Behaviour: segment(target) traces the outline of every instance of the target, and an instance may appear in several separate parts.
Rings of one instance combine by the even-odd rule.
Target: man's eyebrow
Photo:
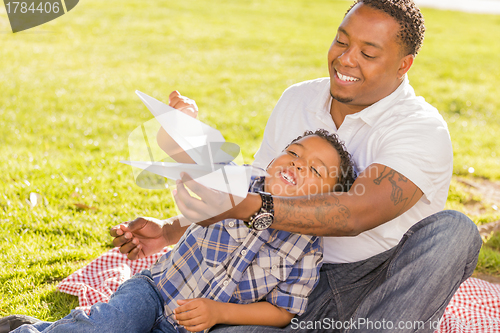
[[[362,41],[363,44],[374,47],[378,49],[383,49],[380,45],[375,43],[366,41]],[[348,37],[349,37],[349,35],[346,30],[339,26],[338,31],[343,33],[344,34]]]

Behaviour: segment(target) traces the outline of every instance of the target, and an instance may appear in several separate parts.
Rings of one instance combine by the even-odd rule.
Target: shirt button
[[[233,228],[235,224],[234,221],[230,221],[228,224],[228,226],[232,228],[232,226]]]
[[[245,256],[247,253],[247,251],[246,250],[242,250],[241,253],[241,255]]]
[[[277,269],[277,265],[272,265],[271,270],[276,270]]]
[[[226,279],[223,283],[223,286],[227,286],[229,283],[228,279],[227,281]]]

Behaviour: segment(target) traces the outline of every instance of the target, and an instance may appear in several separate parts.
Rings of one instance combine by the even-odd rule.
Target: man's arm
[[[190,331],[197,332],[209,328],[216,324],[241,325],[257,325],[281,327],[285,326],[289,324],[294,315],[281,308],[274,305],[266,301],[264,301],[248,304],[244,304],[224,303],[204,298],[195,298],[197,299],[178,300],[180,306],[174,310],[176,321]]]
[[[320,195],[313,195],[301,197],[274,197],[275,222],[271,225],[275,229],[319,236],[354,236],[387,222],[402,214],[412,207],[423,195],[422,191],[410,180],[398,172],[386,166],[379,164],[373,164],[360,174],[349,192],[336,192]],[[202,199],[195,198],[190,195],[183,184],[178,184],[177,192],[174,196],[179,209],[188,220],[205,221],[199,224],[208,225],[226,218],[237,218],[246,220],[261,208],[262,203],[259,195],[250,193],[240,204],[233,208],[224,212],[216,209],[224,195],[204,187],[192,181],[186,174],[183,179],[190,189]]]
[[[291,198],[279,197],[275,199],[275,212],[276,218],[272,228],[286,230],[292,232],[311,234],[319,236],[355,236],[363,232],[376,227],[395,218],[408,210],[422,197],[423,193],[416,185],[403,175],[386,166],[378,164],[373,164],[360,175],[349,192],[345,193],[331,193],[327,195],[322,195],[297,198]]]

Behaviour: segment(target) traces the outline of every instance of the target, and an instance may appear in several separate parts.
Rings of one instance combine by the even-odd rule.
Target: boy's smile
[[[289,146],[277,157],[271,162],[267,170],[270,176],[266,177],[265,184],[265,190],[273,195],[282,196],[299,196],[329,192],[333,191],[334,186],[337,182],[340,170],[340,158],[338,152],[327,140],[315,135],[309,135],[297,141]]]

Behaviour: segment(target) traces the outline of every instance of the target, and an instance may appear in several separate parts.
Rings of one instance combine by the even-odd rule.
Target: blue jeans
[[[112,296],[108,303],[97,303],[92,306],[89,316],[83,310],[74,310],[67,316],[57,322],[42,322],[32,325],[24,325],[13,331],[17,333],[49,332],[54,333],[60,332],[73,333],[88,333],[92,332],[113,333],[135,332],[174,333],[178,332],[174,326],[163,317],[163,299],[151,277],[150,271],[144,270],[122,284]]]
[[[344,264],[324,264],[321,270],[319,283],[310,295],[308,307],[304,314],[292,319],[291,323],[283,329],[259,326],[237,326],[217,325],[212,328],[211,333],[231,333],[236,332],[251,333],[314,332],[432,332],[439,327],[439,322],[447,305],[461,283],[469,277],[475,268],[482,242],[475,224],[463,214],[453,211],[442,211],[419,222],[409,229],[396,247],[363,261]]]

